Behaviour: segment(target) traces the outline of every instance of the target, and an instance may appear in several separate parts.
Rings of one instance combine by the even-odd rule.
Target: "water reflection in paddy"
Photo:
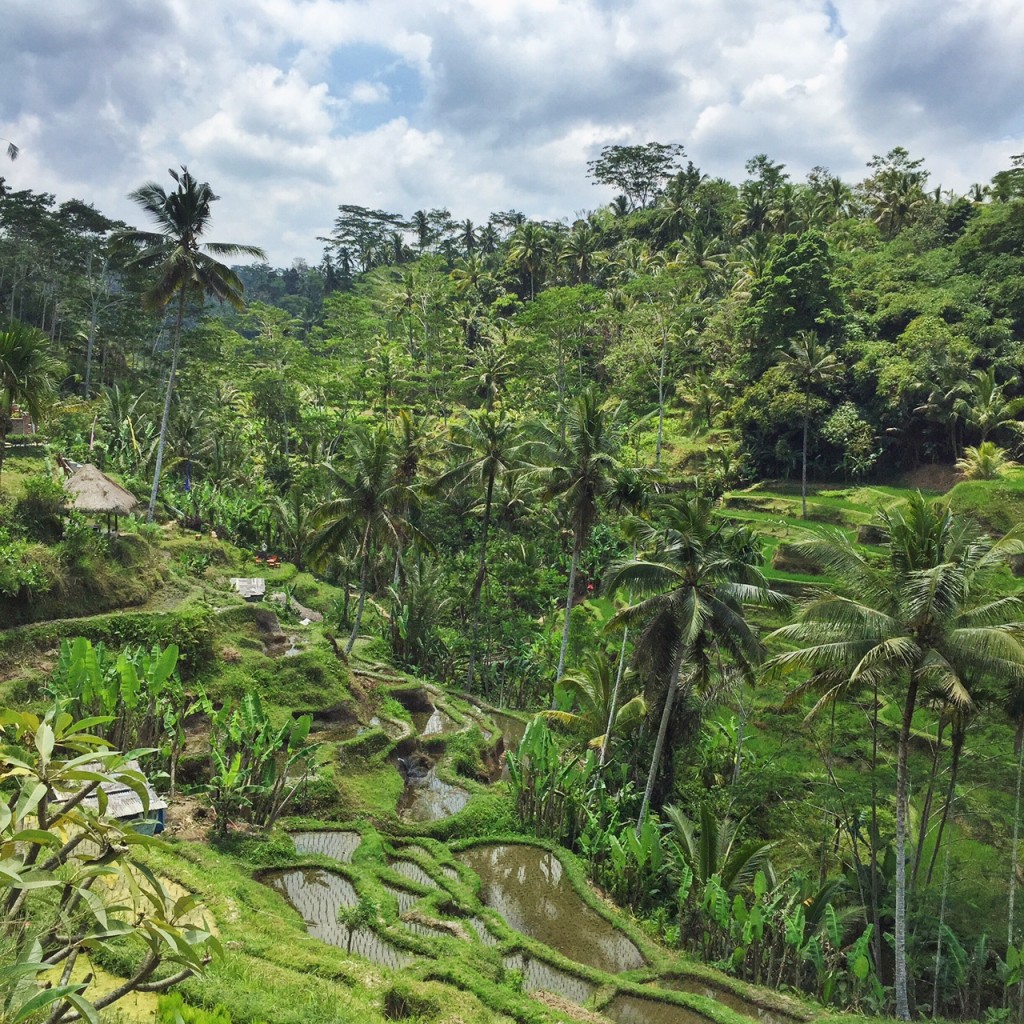
[[[619,995],[601,1012],[618,1024],[709,1024],[708,1019],[695,1012],[676,1005],[627,995]]]
[[[582,1004],[591,998],[596,990],[594,985],[589,982],[554,967],[542,961],[517,954],[503,959],[505,969],[521,971],[523,975],[523,985],[525,992],[546,991],[555,993],[575,1003]]]
[[[501,914],[511,927],[557,950],[568,958],[601,970],[615,973],[640,967],[645,962],[635,944],[585,904],[566,877],[561,863],[554,855],[535,847],[523,845],[484,845],[466,851],[459,856],[482,879],[481,897],[486,904]]]
[[[409,778],[398,804],[398,814],[407,820],[424,822],[443,819],[461,811],[469,801],[469,793],[463,789],[445,782],[438,778],[435,768],[431,768],[424,777],[417,779]]]
[[[310,935],[323,941],[382,965],[392,968],[399,968],[410,964],[414,959],[411,955],[399,950],[378,936],[373,930],[365,928],[351,929],[338,921],[339,908],[356,906],[359,900],[355,889],[347,879],[319,869],[299,869],[269,875],[264,879],[273,889],[282,894],[303,917]]]
[[[322,855],[343,863],[350,863],[353,855],[361,840],[360,833],[345,831],[311,831],[307,832],[292,833],[292,838],[297,852]]]
[[[791,1019],[782,1014],[772,1012],[726,989],[718,987],[700,979],[690,978],[661,979],[658,983],[662,988],[706,996],[719,1002],[740,1014],[768,1024],[784,1024]]]

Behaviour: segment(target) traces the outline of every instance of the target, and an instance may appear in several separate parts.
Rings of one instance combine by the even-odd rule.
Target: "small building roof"
[[[146,779],[146,788],[149,800],[148,813],[139,794],[118,779],[99,784],[107,798],[106,815],[111,818],[120,819],[140,816],[147,813],[151,815],[168,807],[167,803],[155,791],[150,783]],[[99,796],[95,792],[83,799],[83,805],[98,811]],[[138,761],[133,759],[124,763],[122,769],[143,774]],[[87,770],[101,770],[99,763],[91,763],[80,767]]]
[[[91,464],[83,464],[63,484],[72,499],[72,507],[85,513],[113,513],[117,515],[127,515],[139,504],[135,496]]]
[[[257,600],[263,597],[266,591],[266,580],[263,578],[230,578],[230,583],[239,594],[246,600]]]

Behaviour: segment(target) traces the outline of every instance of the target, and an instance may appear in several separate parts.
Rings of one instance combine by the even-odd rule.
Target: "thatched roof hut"
[[[138,505],[138,501],[134,495],[122,487],[91,464],[84,464],[77,468],[64,484],[65,489],[71,497],[71,504],[74,509],[91,514],[112,513],[116,516],[127,515]]]

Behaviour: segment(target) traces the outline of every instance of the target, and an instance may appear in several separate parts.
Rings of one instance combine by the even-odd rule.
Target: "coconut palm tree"
[[[735,544],[725,522],[714,517],[711,500],[698,497],[662,509],[661,522],[638,527],[637,540],[652,553],[647,557],[619,562],[609,570],[604,583],[607,593],[626,588],[641,599],[616,616],[624,624],[643,626],[636,643],[637,658],[655,678],[668,676],[661,716],[637,828],[641,828],[649,809],[677,694],[707,691],[725,663],[749,685],[754,683],[754,669],[762,657],[762,647],[756,631],[746,619],[745,606],[785,607],[786,598],[770,589],[746,545]]]
[[[20,148],[14,143],[6,139],[0,139],[0,142],[7,142],[6,152],[8,157],[12,162],[16,160],[20,152]]]
[[[982,539],[974,525],[956,518],[945,505],[933,504],[918,495],[903,505],[879,514],[879,523],[888,537],[888,556],[882,563],[858,550],[848,538],[837,533],[800,544],[803,553],[816,560],[836,583],[836,593],[812,600],[802,611],[798,621],[773,634],[794,648],[773,658],[773,666],[818,672],[843,671],[845,687],[880,682],[902,688],[902,710],[897,753],[896,808],[895,994],[897,1017],[909,1019],[907,956],[907,897],[908,757],[913,717],[923,687],[943,688],[952,704],[968,705],[971,699],[968,681],[978,679],[1016,683],[1024,681],[1024,600],[1015,595],[992,597],[983,584],[1009,556],[1024,551],[1022,542],[1010,538],[994,543]]]
[[[11,426],[12,407],[15,403],[25,408],[34,421],[38,423],[47,399],[53,394],[59,366],[49,355],[47,337],[43,332],[14,320],[6,330],[0,331],[0,482],[6,450],[6,438]]]
[[[466,417],[452,427],[452,450],[459,462],[438,480],[440,486],[461,487],[473,480],[483,488],[483,510],[478,567],[470,595],[473,612],[470,653],[466,685],[471,690],[478,651],[478,633],[482,590],[487,576],[487,559],[495,486],[500,479],[522,468],[529,441],[520,423],[503,411],[484,410]]]
[[[646,704],[642,695],[637,694],[620,706],[615,706],[617,679],[616,665],[605,655],[590,651],[586,656],[583,665],[566,673],[560,686],[571,697],[573,710],[550,710],[539,713],[544,717],[554,722],[580,738],[591,748],[604,750],[607,740],[607,725],[611,720],[619,732],[639,725],[646,714]]]
[[[243,284],[235,273],[214,256],[250,256],[260,260],[267,259],[263,250],[255,246],[200,241],[209,227],[211,204],[219,198],[207,183],[197,181],[183,165],[180,172],[168,171],[177,186],[169,192],[156,182],[148,182],[128,195],[156,222],[158,231],[125,230],[114,235],[116,242],[139,250],[127,265],[154,272],[154,281],[143,295],[143,306],[150,311],[163,311],[173,298],[178,299],[173,332],[171,363],[165,395],[153,482],[146,521],[152,521],[157,500],[184,318],[188,301],[211,297],[240,309],[243,305]]]
[[[530,288],[530,299],[535,298],[535,286],[536,276],[551,248],[550,239],[542,226],[529,220],[520,226],[510,240],[507,257],[510,264],[517,270],[528,275]]]
[[[404,483],[398,479],[393,435],[386,425],[373,429],[362,426],[355,429],[340,470],[329,467],[338,496],[322,503],[314,515],[320,529],[313,543],[314,552],[327,554],[343,550],[351,532],[358,536],[356,556],[359,566],[359,596],[355,618],[345,651],[350,653],[358,636],[369,586],[370,565],[377,550],[388,543],[397,548],[409,534],[417,534],[406,515],[413,497]]]
[[[801,496],[803,518],[807,519],[807,478],[808,444],[812,389],[834,380],[842,374],[842,367],[834,352],[820,342],[813,332],[801,332],[790,344],[789,349],[780,355],[780,362],[798,383],[804,395],[803,423]]]
[[[596,390],[590,386],[571,403],[563,442],[548,430],[544,439],[545,465],[534,469],[542,485],[542,499],[547,500],[562,499],[571,525],[573,540],[565,615],[556,680],[560,681],[564,673],[579,559],[599,515],[598,500],[612,485],[620,466],[616,457],[617,443],[615,425],[621,406],[613,407],[602,404]]]
[[[1018,383],[1017,377],[1012,377],[1003,384],[996,383],[995,369],[991,367],[984,371],[975,371],[972,375],[968,393],[957,401],[956,410],[961,417],[979,431],[982,446],[987,441],[990,434],[1002,428],[1007,428],[1019,434],[1022,428],[1019,418],[1024,408],[1024,398],[1006,398],[1006,390],[1014,388]]]

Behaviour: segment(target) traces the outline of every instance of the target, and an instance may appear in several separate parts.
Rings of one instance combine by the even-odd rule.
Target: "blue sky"
[[[538,218],[569,217],[612,198],[585,178],[586,162],[609,143],[680,142],[703,171],[740,180],[745,160],[761,151],[784,163],[797,181],[818,164],[856,182],[870,157],[899,144],[925,159],[933,185],[964,191],[975,181],[985,182],[1024,148],[1024,6],[1017,0],[727,0],[249,0],[245,5],[186,0],[7,0],[0,54],[6,85],[0,93],[0,135],[20,144],[23,156],[1,171],[11,184],[89,200],[111,216],[138,219],[125,194],[149,178],[167,182],[166,168],[185,163],[221,195],[213,227],[216,238],[262,245],[279,266],[299,257],[316,260],[339,203],[361,203],[403,213],[440,206],[479,222],[492,210],[515,208]]]

